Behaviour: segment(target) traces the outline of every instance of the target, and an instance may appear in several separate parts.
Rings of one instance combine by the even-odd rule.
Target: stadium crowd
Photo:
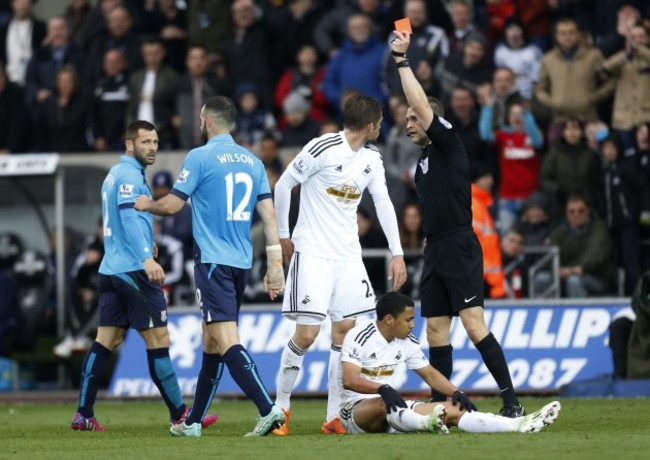
[[[33,16],[33,0],[0,0],[0,155],[47,151],[111,153],[123,152],[125,126],[138,118],[156,125],[162,150],[186,150],[202,145],[198,114],[206,98],[226,94],[239,106],[234,138],[262,158],[272,187],[294,154],[314,136],[340,130],[342,101],[356,90],[384,103],[384,125],[380,141],[390,194],[398,215],[403,248],[418,251],[425,245],[421,232],[422,217],[413,186],[414,167],[422,151],[408,139],[405,116],[407,108],[389,46],[394,19],[409,17],[413,31],[408,59],[424,89],[445,103],[446,117],[464,142],[471,164],[474,225],[484,250],[486,298],[517,298],[543,292],[551,284],[552,272],[539,270],[529,284],[529,267],[538,259],[525,248],[553,245],[559,247],[561,294],[570,297],[616,294],[630,295],[642,271],[649,267],[650,214],[650,2],[639,0],[269,0],[70,0],[68,8],[52,19]],[[186,266],[192,255],[190,210],[158,221],[158,241],[172,305],[192,304],[193,290]],[[100,230],[83,249],[70,243],[70,301],[83,319],[72,321],[74,333],[83,335],[87,313],[97,298],[92,287],[103,248]],[[358,214],[359,232],[363,248],[387,248],[371,207],[364,200]],[[256,257],[246,299],[262,300],[263,258]],[[409,280],[403,291],[417,299],[421,259],[407,255]],[[368,270],[378,295],[385,290],[384,260],[368,259]],[[173,184],[172,174],[164,171],[151,179],[154,195],[163,196]],[[2,281],[18,278],[15,265],[5,264]],[[264,232],[256,220],[252,232],[262,250]],[[16,296],[4,296],[0,305],[7,303],[18,301]],[[295,223],[299,194],[291,212]]]

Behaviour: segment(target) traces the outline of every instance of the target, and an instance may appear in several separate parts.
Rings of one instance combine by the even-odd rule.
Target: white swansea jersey
[[[301,184],[299,216],[292,235],[292,241],[297,252],[319,257],[336,260],[358,260],[361,256],[361,247],[359,242],[356,212],[366,186],[372,195],[386,189],[385,172],[382,158],[377,148],[371,144],[366,144],[357,151],[353,151],[342,132],[327,134],[309,142],[289,165],[288,170],[292,177]]]
[[[382,385],[387,384],[395,388],[400,388],[396,376],[396,369],[401,365],[406,365],[408,369],[421,369],[429,365],[429,361],[424,355],[420,347],[419,341],[411,334],[405,339],[393,339],[390,343],[386,340],[377,328],[375,321],[354,327],[348,333],[343,341],[341,362],[348,362],[360,367],[362,377]],[[342,404],[352,400],[366,398],[377,397],[377,394],[363,394],[348,390],[344,390],[342,397]]]

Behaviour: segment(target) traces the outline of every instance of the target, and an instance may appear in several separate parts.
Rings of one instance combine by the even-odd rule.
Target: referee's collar
[[[124,162],[129,163],[137,168],[137,169],[144,170],[144,166],[135,158],[131,156],[125,155],[121,155],[120,160],[122,162]]]

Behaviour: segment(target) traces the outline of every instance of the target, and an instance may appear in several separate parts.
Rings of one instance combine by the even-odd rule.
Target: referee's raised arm
[[[430,126],[434,118],[434,114],[424,90],[411,69],[406,53],[410,43],[410,35],[406,32],[394,31],[395,38],[391,42],[391,54],[395,60],[401,82],[402,87],[409,106],[413,111],[417,119],[425,130]]]

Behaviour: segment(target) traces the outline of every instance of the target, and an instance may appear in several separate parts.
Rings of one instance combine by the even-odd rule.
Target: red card
[[[394,22],[395,28],[396,31],[401,32],[406,32],[410,34],[412,34],[412,29],[411,25],[410,20],[407,16],[406,18],[401,19]]]

